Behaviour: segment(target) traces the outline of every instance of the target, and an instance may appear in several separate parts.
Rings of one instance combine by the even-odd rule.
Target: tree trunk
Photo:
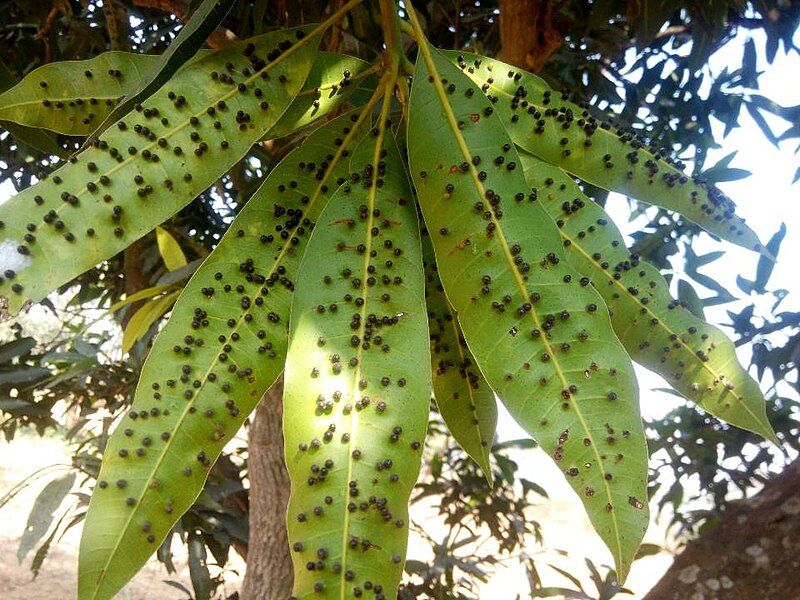
[[[558,9],[553,7],[552,0],[501,0],[499,5],[500,11],[500,27],[501,49],[498,59],[537,73],[551,56],[562,45],[563,35],[557,13]]]
[[[647,595],[644,600],[691,600],[792,599],[800,598],[797,574],[800,567],[800,460],[796,460],[779,475],[769,481],[761,492],[724,513],[718,525],[695,540],[691,541],[663,577]]]
[[[249,445],[248,472],[250,483],[249,541],[246,572],[241,596],[243,600],[284,600],[290,596],[293,582],[293,572],[287,537],[285,517],[290,488],[289,476],[284,465],[282,422],[282,407],[283,381],[282,376],[268,392],[255,411],[255,419],[249,430]]]

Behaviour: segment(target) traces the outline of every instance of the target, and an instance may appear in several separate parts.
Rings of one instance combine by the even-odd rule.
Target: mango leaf
[[[493,477],[490,458],[497,422],[497,407],[494,393],[478,368],[474,358],[468,348],[453,310],[449,304],[437,272],[435,257],[429,238],[423,235],[423,250],[426,283],[425,292],[429,324],[434,396],[441,415],[451,433],[460,446],[479,465],[487,479],[489,486],[493,487]]]
[[[96,133],[101,133],[112,124],[126,116],[133,109],[135,104],[143,101],[169,80],[185,63],[191,59],[204,43],[207,38],[222,21],[230,10],[235,0],[201,0],[201,3],[192,14],[189,20],[180,30],[178,34],[148,73],[139,80],[136,87],[119,103],[99,126]]]
[[[27,337],[21,337],[0,345],[0,364],[9,362],[14,358],[26,355],[35,347],[37,343],[35,338],[25,336]]]
[[[5,129],[11,134],[18,143],[18,152],[24,155],[25,151],[24,149],[26,145],[30,151],[33,150],[42,152],[51,156],[57,156],[65,160],[68,155],[67,151],[60,145],[55,134],[44,130],[25,127],[6,121],[0,121],[0,128]]]
[[[0,117],[0,128],[5,129],[13,136],[18,143],[18,153],[25,154],[25,146],[62,158],[66,158],[66,152],[58,142],[56,135],[50,132],[34,128],[22,126]],[[18,83],[18,79],[4,63],[0,63],[0,106],[2,103],[3,93]]]
[[[131,92],[138,82],[158,61],[158,56],[116,51],[110,51],[88,60],[50,63],[33,71],[12,89],[0,95],[0,121],[16,122],[19,131],[34,132],[33,128],[44,128],[68,135],[83,136],[91,134],[100,122],[108,116],[123,96]],[[318,52],[302,90],[279,120],[267,134],[272,138],[281,137],[304,127],[328,114],[354,91],[364,85],[368,63],[351,56],[326,52]],[[57,154],[62,151],[53,141],[42,148],[43,141],[35,144],[37,148]],[[214,53],[201,49],[183,68]],[[43,80],[47,87],[40,86]]]
[[[110,598],[142,566],[167,535],[171,527],[201,492],[208,472],[220,452],[283,369],[287,341],[290,299],[305,243],[338,178],[347,174],[347,166],[341,159],[361,131],[349,113],[320,128],[276,166],[237,217],[219,243],[186,286],[144,364],[131,410],[110,437],[89,509],[80,548],[79,598]],[[323,165],[336,137],[345,140],[326,169]]]
[[[757,264],[756,275],[754,285],[754,289],[759,293],[764,293],[768,282],[771,276],[775,262],[762,257]],[[777,257],[782,243],[787,231],[785,223],[781,223],[780,228],[767,243],[767,248],[772,255]]]
[[[23,80],[0,96],[0,120],[9,121],[27,127],[40,128],[68,135],[85,136],[93,132],[120,101],[158,61],[158,56],[147,55],[116,51],[109,51],[87,60],[54,62],[42,66],[29,73]]]
[[[570,264],[598,290],[608,305],[616,334],[636,361],[661,375],[673,388],[711,414],[732,424],[776,441],[775,435],[766,417],[765,402],[757,384],[738,362],[733,344],[721,331],[698,318],[670,296],[668,284],[658,270],[629,252],[619,231],[603,209],[583,194],[573,180],[561,170],[526,153],[520,154],[528,185],[537,190],[538,204],[543,206],[558,227]]]
[[[158,249],[164,263],[168,270],[174,271],[183,267],[187,264],[186,258],[179,244],[169,232],[161,227],[156,227],[156,234]]]
[[[269,34],[210,54],[188,66],[136,111],[93,141],[93,145],[47,178],[0,206],[0,293],[9,296],[9,310],[14,314],[27,299],[36,301],[105,258],[114,255],[186,205],[242,157],[278,119],[300,89],[311,66],[318,38],[304,37],[304,28]]]
[[[447,54],[484,91],[515,144],[540,158],[601,188],[623,193],[643,202],[679,212],[687,219],[719,237],[740,246],[762,253],[766,252],[755,233],[735,213],[735,204],[716,188],[684,174],[675,161],[662,155],[657,148],[649,145],[632,132],[591,116],[588,110],[566,100],[565,95],[552,90],[540,78],[502,62],[484,57],[467,57],[451,52]]]
[[[51,546],[53,541],[58,533],[64,520],[69,513],[64,512],[56,524],[52,529],[50,534],[40,546],[35,553],[31,563],[30,569],[33,574],[34,579],[37,577]]]
[[[352,56],[327,52],[318,52],[315,58],[303,89],[297,96],[281,118],[267,133],[267,137],[272,138],[284,137],[309,125],[320,118],[329,114],[363,84],[363,79],[370,73],[369,64]]]
[[[213,589],[209,570],[206,563],[207,555],[206,548],[201,536],[194,532],[189,532],[188,537],[188,564],[190,572],[190,577],[195,594],[195,600],[208,600],[211,596]]]
[[[139,291],[128,296],[124,299],[119,301],[110,307],[104,314],[110,314],[117,311],[130,304],[136,302],[156,296],[174,288],[174,285],[160,285],[146,288]]]
[[[352,598],[382,587],[384,596],[394,598],[402,574],[408,535],[408,501],[419,471],[429,409],[431,383],[427,323],[424,311],[424,282],[417,215],[401,157],[391,133],[384,128],[390,103],[386,100],[376,136],[364,139],[351,159],[352,182],[340,187],[318,220],[301,269],[292,306],[292,320],[285,378],[284,412],[285,454],[293,486],[287,516],[289,541],[293,551],[295,597]]]
[[[122,349],[122,353],[127,353],[139,339],[147,333],[151,326],[163,316],[172,307],[181,290],[174,290],[146,303],[135,312],[127,324],[123,332]]]
[[[425,221],[433,242],[439,273],[448,299],[456,312],[467,343],[486,379],[514,417],[555,462],[580,497],[595,528],[613,554],[620,576],[624,580],[647,525],[647,452],[638,406],[638,390],[630,359],[614,335],[603,299],[589,286],[584,286],[565,261],[559,233],[524,180],[517,152],[493,106],[473,82],[434,48],[421,46],[410,100],[408,133],[410,166]]]
[[[17,553],[17,558],[21,562],[30,551],[49,530],[56,512],[72,488],[76,477],[74,471],[48,482],[36,498],[31,508],[25,529],[21,537]]]
[[[21,384],[32,384],[48,377],[52,374],[47,368],[39,366],[32,366],[22,364],[15,365],[10,368],[0,370],[0,386],[5,386],[16,387]]]
[[[677,288],[678,298],[684,307],[696,317],[701,320],[705,321],[704,307],[703,303],[693,286],[686,279],[679,279]]]

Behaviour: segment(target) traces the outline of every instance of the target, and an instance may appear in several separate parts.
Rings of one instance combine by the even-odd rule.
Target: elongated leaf
[[[173,77],[180,67],[190,60],[201,47],[207,38],[222,21],[230,10],[235,0],[201,0],[201,4],[197,8],[164,53],[159,57],[158,62],[137,82],[137,86],[119,103],[99,126],[96,133],[101,133],[112,124],[126,116],[133,109],[135,104],[142,102]]]
[[[304,29],[269,34],[213,53],[185,68],[140,109],[95,140],[94,145],[49,177],[0,206],[0,278],[0,294],[9,295],[9,309],[13,314],[27,299],[38,301],[51,291],[107,257],[112,256],[179,210],[233,165],[276,122],[302,86],[313,59],[317,39],[302,38]]]
[[[187,285],[145,362],[131,411],[109,439],[97,487],[93,494],[81,543],[79,571],[79,598],[110,598],[139,569],[202,490],[208,471],[220,452],[283,369],[287,341],[290,299],[306,240],[320,212],[346,168],[340,156],[351,147],[358,131],[347,114],[318,130],[276,166]],[[336,137],[345,140],[326,169],[323,165]]]
[[[31,72],[17,85],[0,95],[0,120],[7,120],[23,126],[46,129],[63,134],[81,136],[89,135],[111,112],[122,96],[126,95],[158,61],[159,57],[111,50],[88,60],[49,63]]]
[[[84,136],[91,134],[100,122],[110,114],[121,98],[132,91],[139,81],[158,61],[158,56],[116,51],[110,51],[88,60],[50,63],[33,71],[20,83],[0,96],[0,122],[7,121],[13,136],[20,132],[21,141],[33,141],[34,128],[43,128],[69,135]],[[303,89],[267,135],[273,138],[281,137],[300,129],[330,113],[355,91],[365,85],[363,73],[369,68],[368,63],[351,56],[327,52],[317,52]],[[37,148],[56,154],[63,152],[53,139],[32,144]],[[183,68],[214,53],[207,50],[200,50]]]
[[[497,422],[497,407],[494,393],[480,371],[465,341],[454,312],[448,301],[438,275],[434,253],[429,239],[423,236],[423,251],[425,264],[427,313],[429,321],[434,396],[440,413],[452,435],[464,451],[468,453],[482,469],[491,488],[493,480],[490,458]]]
[[[55,513],[72,488],[76,474],[72,472],[49,482],[42,490],[32,505],[24,532],[23,532],[17,552],[17,558],[21,562],[25,557],[47,533],[55,517]]]
[[[37,149],[55,156],[66,158],[66,151],[61,147],[53,133],[39,130],[30,127],[22,126],[5,118],[0,117],[0,128],[5,129],[20,143],[18,150],[22,151],[24,145]],[[2,103],[6,91],[18,83],[17,78],[4,63],[0,63],[0,106]]]
[[[17,365],[7,369],[0,370],[0,386],[10,385],[12,387],[22,384],[30,384],[47,377],[51,374],[47,368],[39,366]]]
[[[572,179],[561,170],[526,153],[520,154],[528,184],[537,190],[539,202],[557,224],[571,265],[590,280],[609,306],[615,332],[635,361],[663,376],[676,390],[708,412],[734,425],[754,432],[774,441],[775,435],[767,419],[764,399],[757,384],[738,362],[733,344],[722,332],[695,316],[669,294],[669,286],[657,269],[629,252],[619,231],[602,208],[584,195]]]
[[[211,597],[212,589],[212,584],[210,574],[206,563],[207,555],[206,548],[202,541],[202,537],[194,532],[190,532],[188,536],[188,549],[189,551],[188,562],[192,584],[195,594],[195,600],[207,600]]]
[[[757,236],[735,213],[735,204],[716,188],[686,176],[669,157],[662,157],[657,148],[650,147],[633,133],[592,117],[589,112],[565,99],[561,93],[553,91],[538,77],[502,62],[484,57],[466,59],[455,53],[448,53],[463,71],[473,79],[492,100],[494,108],[515,144],[537,156],[601,188],[624,193],[641,201],[681,213],[684,217],[723,239],[752,250],[765,252]]]
[[[319,218],[302,267],[292,305],[292,322],[285,378],[284,414],[285,450],[292,483],[287,520],[295,574],[294,597],[345,598],[370,595],[381,589],[385,597],[394,599],[403,568],[408,532],[407,503],[418,474],[429,409],[431,383],[427,324],[424,312],[424,283],[417,217],[402,160],[390,133],[381,128],[377,137],[367,137],[355,151],[350,168],[360,179],[339,189]],[[381,124],[389,112],[383,111]]]
[[[154,286],[143,289],[128,296],[125,299],[118,302],[113,305],[108,309],[107,314],[113,313],[130,304],[133,303],[159,295],[175,287],[171,285],[162,285],[160,286]]]
[[[693,286],[687,281],[682,279],[678,281],[677,293],[678,291],[678,299],[685,308],[700,320],[705,320],[705,316],[703,303]]]
[[[36,345],[36,340],[32,337],[22,337],[0,345],[0,364],[9,362],[14,358],[28,354]]]
[[[768,282],[771,276],[775,263],[762,257],[757,264],[756,277],[754,284],[755,290],[760,293],[764,293]],[[777,257],[782,243],[787,231],[785,223],[781,223],[780,228],[767,243],[767,248],[773,256]]]
[[[43,130],[20,126],[15,123],[4,121],[0,121],[0,128],[6,129],[15,139],[21,145],[27,145],[30,149],[38,150],[52,156],[56,156],[66,159],[68,154],[59,144],[55,134]]]
[[[304,87],[278,122],[266,134],[271,138],[279,138],[301,129],[330,113],[363,84],[363,75],[369,67],[368,63],[351,56],[326,52],[318,52],[307,78]]]
[[[122,343],[122,352],[127,353],[140,338],[147,333],[151,326],[167,312],[175,301],[181,291],[175,290],[162,296],[146,303],[133,314],[124,331]]]
[[[160,254],[164,263],[168,270],[174,271],[183,267],[187,264],[186,258],[179,244],[169,232],[161,227],[157,227],[156,232],[157,242]]]
[[[647,453],[639,411],[637,385],[629,358],[614,334],[602,298],[567,266],[556,227],[536,202],[519,166],[519,157],[491,103],[470,79],[431,47],[421,47],[409,109],[408,137],[411,169],[425,221],[433,241],[440,277],[479,368],[512,415],[554,460],[582,500],[593,525],[612,552],[621,578],[625,577],[648,522],[646,499]]]

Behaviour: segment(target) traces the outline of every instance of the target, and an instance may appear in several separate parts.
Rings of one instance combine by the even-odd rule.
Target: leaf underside
[[[0,95],[0,121],[9,121],[25,127],[42,128],[73,136],[88,136],[110,114],[121,98],[134,89],[143,73],[147,73],[158,60],[158,56],[116,51],[108,51],[88,60],[51,63],[34,70],[13,88]],[[354,57],[326,52],[317,52],[303,88],[279,120],[267,133],[267,137],[281,137],[299,129],[328,114],[361,84],[359,74],[368,67],[367,63]],[[201,50],[181,68],[186,68],[195,62],[213,55],[215,51]],[[342,76],[347,70],[349,77]]]
[[[9,311],[15,314],[26,300],[40,301],[47,293],[131,244],[191,201],[237,161],[276,123],[303,85],[314,58],[317,39],[295,39],[306,30],[298,29],[264,35],[249,42],[242,42],[198,60],[180,72],[141,107],[101,135],[91,146],[43,181],[31,187],[0,206],[0,294],[9,297]]]
[[[591,286],[583,286],[563,258],[563,248],[553,221],[533,199],[519,165],[517,153],[492,105],[473,82],[433,48],[421,48],[415,71],[416,84],[411,93],[408,135],[410,167],[424,217],[434,245],[439,273],[448,299],[456,311],[466,341],[486,379],[517,421],[533,436],[559,467],[582,500],[595,529],[611,550],[622,580],[626,575],[648,522],[646,487],[647,453],[638,406],[638,390],[630,359],[613,332],[603,300]]]
[[[141,567],[201,491],[208,472],[221,451],[284,368],[291,296],[303,251],[317,217],[336,186],[337,178],[348,172],[340,156],[358,138],[352,124],[357,115],[346,114],[319,129],[275,167],[186,286],[163,331],[159,334],[144,366],[131,410],[109,439],[81,541],[79,598],[110,598]],[[346,140],[326,170],[323,166],[336,138]]]
[[[538,200],[558,226],[569,262],[576,270],[590,279],[609,307],[615,332],[633,359],[664,377],[676,390],[714,416],[775,441],[775,435],[767,419],[764,399],[757,384],[738,362],[733,344],[721,331],[698,318],[670,296],[668,284],[658,270],[629,252],[618,229],[602,208],[583,194],[573,179],[560,169],[522,151],[520,157],[527,183],[537,191]]]
[[[493,484],[490,456],[497,423],[497,407],[494,393],[480,371],[465,341],[454,312],[448,301],[437,272],[434,252],[428,237],[423,237],[426,284],[426,301],[429,323],[434,397],[441,416],[454,438],[465,452],[481,467],[491,488]]]
[[[650,146],[632,131],[592,117],[588,110],[567,100],[565,95],[553,90],[540,78],[502,62],[484,57],[475,58],[448,51],[448,56],[484,91],[515,144],[538,157],[602,188],[626,194],[641,201],[681,213],[684,217],[720,238],[754,251],[766,252],[757,236],[735,213],[735,204],[718,189],[685,175],[669,157],[663,157],[657,148]]]
[[[348,598],[377,593],[393,598],[402,573],[408,534],[408,500],[418,474],[429,409],[431,387],[427,321],[423,311],[424,285],[417,218],[402,160],[390,132],[380,127],[377,137],[368,136],[355,151],[350,164],[355,177],[338,190],[319,219],[303,263],[293,301],[291,331],[285,379],[284,414],[285,449],[292,485],[287,518],[295,572],[294,598]]]
[[[0,119],[17,123],[23,126],[41,128],[68,135],[87,136],[109,115],[119,102],[158,61],[158,56],[115,51],[109,51],[90,59],[78,61],[63,61],[46,64],[33,71],[14,87],[0,95]]]

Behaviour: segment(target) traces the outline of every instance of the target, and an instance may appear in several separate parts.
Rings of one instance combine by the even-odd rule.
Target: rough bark
[[[516,66],[535,72],[539,71],[552,55],[562,44],[564,33],[557,17],[558,9],[551,0],[501,0],[499,4],[500,12],[500,20],[499,24],[501,44],[500,59]]]
[[[282,405],[283,383],[282,376],[269,391],[255,412],[255,418],[249,432],[249,445],[248,472],[250,483],[250,499],[249,536],[247,568],[241,595],[243,600],[284,600],[291,595],[293,575],[285,524],[285,514],[289,496],[290,482],[284,463],[282,423]]]
[[[761,492],[723,514],[720,523],[713,529],[690,542],[663,577],[647,595],[644,600],[738,600],[749,598],[800,599],[797,575],[800,565],[800,460],[796,460],[779,475],[769,481]]]
[[[126,296],[130,296],[150,286],[150,280],[149,275],[143,270],[144,258],[148,244],[146,238],[140,238],[125,249],[123,254],[124,274],[124,283]],[[141,300],[128,306],[121,322],[121,326],[123,331],[132,317],[143,305],[144,301]]]

